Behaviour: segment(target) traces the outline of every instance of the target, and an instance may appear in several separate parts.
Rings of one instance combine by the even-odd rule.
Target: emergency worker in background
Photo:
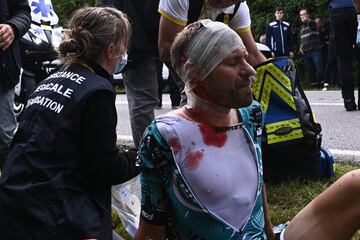
[[[29,3],[25,0],[1,0],[0,3],[0,169],[2,168],[10,148],[11,141],[13,137],[17,124],[14,112],[14,92],[15,86],[18,82],[20,73],[21,63],[20,49],[18,39],[22,37],[29,29],[31,21]]]
[[[129,22],[123,13],[113,8],[88,7],[76,11],[60,45],[59,50],[63,65],[61,69],[41,82],[29,98],[23,117],[16,134],[0,180],[0,239],[112,239],[111,210],[111,185],[118,184],[131,179],[139,173],[139,168],[136,164],[136,153],[129,151],[120,153],[116,147],[116,129],[117,117],[115,105],[115,93],[111,82],[112,74],[119,61],[124,61],[123,57],[126,53],[131,29]]]

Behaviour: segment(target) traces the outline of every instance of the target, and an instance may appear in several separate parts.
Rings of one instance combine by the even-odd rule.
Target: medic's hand
[[[10,25],[6,24],[0,24],[0,50],[4,51],[5,50],[10,47],[10,46],[13,42],[15,37],[15,33],[13,28]]]

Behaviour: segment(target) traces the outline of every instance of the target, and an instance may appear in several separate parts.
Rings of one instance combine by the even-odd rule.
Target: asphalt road
[[[343,104],[340,91],[307,91],[306,94],[314,112],[317,120],[322,126],[323,142],[323,146],[328,147],[334,154],[337,161],[353,161],[360,162],[360,111],[346,112],[343,106]],[[118,117],[118,122],[117,129],[118,139],[121,143],[128,144],[132,142],[131,133],[126,96],[125,94],[118,94],[117,97],[116,102]],[[165,113],[171,110],[171,106],[168,94],[163,94],[163,109],[155,109],[155,114],[158,115]]]

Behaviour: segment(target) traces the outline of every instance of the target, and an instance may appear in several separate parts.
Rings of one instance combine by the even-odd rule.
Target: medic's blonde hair
[[[125,14],[115,8],[109,7],[87,7],[79,9],[75,12],[70,21],[68,29],[64,32],[62,41],[60,44],[58,49],[60,58],[65,67],[67,67],[76,62],[81,60],[87,62],[97,59],[102,50],[109,44],[113,43],[117,44],[126,50],[128,47],[131,34],[131,26]]]

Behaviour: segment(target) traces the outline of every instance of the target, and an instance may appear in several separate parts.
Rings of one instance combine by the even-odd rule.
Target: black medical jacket
[[[39,84],[28,100],[24,115],[13,141],[12,148],[6,161],[0,181],[0,239],[84,239],[88,238],[105,239],[112,239],[111,210],[111,185],[121,183],[134,177],[140,172],[135,163],[136,159],[136,152],[119,152],[116,146],[116,133],[117,117],[115,105],[115,92],[110,82],[111,76],[97,64],[93,63],[88,67],[80,65],[72,66],[68,69],[61,69]]]

